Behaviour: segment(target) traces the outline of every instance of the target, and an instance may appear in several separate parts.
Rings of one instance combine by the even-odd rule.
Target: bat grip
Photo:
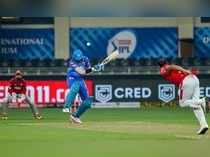
[[[101,65],[105,65],[105,64],[109,63],[109,61],[111,60],[108,59],[104,60],[101,64]]]

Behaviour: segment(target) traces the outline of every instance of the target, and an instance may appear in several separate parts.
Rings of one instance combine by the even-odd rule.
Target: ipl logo
[[[210,37],[208,36],[204,36],[202,40],[204,44],[209,44],[210,40]]]
[[[112,98],[112,86],[110,85],[96,85],[95,88],[95,96],[96,100],[100,102],[105,103],[111,100]]]
[[[175,85],[169,84],[160,84],[158,87],[159,92],[158,93],[159,99],[167,103],[168,102],[174,99],[175,97]]]
[[[111,54],[115,49],[119,49],[120,54],[119,58],[123,58],[125,59],[129,57],[134,51],[136,47],[137,41],[135,34],[131,31],[127,30],[123,30],[125,31],[122,31],[118,33],[113,37],[109,40],[109,42],[107,50],[108,56],[110,52]]]
[[[130,51],[130,47],[129,46],[131,45],[132,41],[129,39],[119,39],[118,42],[119,48],[119,52],[122,53],[129,53]]]

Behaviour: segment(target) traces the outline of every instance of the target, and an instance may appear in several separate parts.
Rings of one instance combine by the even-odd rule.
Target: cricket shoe
[[[78,118],[72,115],[70,117],[70,121],[73,123],[78,124],[82,124],[82,121]]]
[[[64,108],[63,107],[62,112],[66,113],[70,113],[70,109],[68,108]]]
[[[202,126],[197,133],[199,135],[204,135],[208,130],[208,126]]]
[[[205,114],[206,110],[207,98],[205,97],[203,97],[202,100],[201,106]]]
[[[3,120],[7,120],[8,118],[7,114],[5,113],[3,113],[1,119]]]
[[[34,116],[35,119],[40,120],[43,118],[39,113],[36,113]]]
[[[3,120],[7,120],[8,118],[8,116],[2,116],[1,119]]]

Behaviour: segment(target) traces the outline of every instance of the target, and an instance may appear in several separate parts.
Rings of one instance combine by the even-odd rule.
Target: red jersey
[[[10,86],[9,84],[9,90],[7,91],[11,94],[13,93],[20,94],[25,94],[26,92],[26,81],[24,79],[20,79],[12,78],[9,82]]]
[[[167,70],[166,70],[169,65],[167,64],[163,66],[160,68],[160,73],[163,77],[164,79],[176,85],[177,86],[181,85],[180,84],[188,74],[186,74],[180,71],[176,70],[171,70],[168,74]]]

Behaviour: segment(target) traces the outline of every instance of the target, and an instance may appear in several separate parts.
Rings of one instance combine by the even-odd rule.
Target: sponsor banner
[[[53,106],[56,104],[63,104],[65,100],[65,97],[69,90],[67,89],[66,82],[65,80],[42,80],[38,81],[27,81],[27,95],[37,104],[42,107],[44,107],[48,105],[46,104],[50,104]],[[1,103],[8,92],[8,81],[0,81],[0,101]],[[86,80],[86,83],[88,90],[90,96],[93,96],[93,84],[92,80]],[[21,101],[19,100],[14,100],[14,106],[17,105],[17,101]],[[21,106],[25,106],[24,101],[22,105],[21,103]]]
[[[31,29],[11,28],[1,28],[0,31],[0,58],[11,59],[50,59],[54,58],[54,31],[52,28],[46,29]]]
[[[195,51],[195,56],[197,57],[204,58],[208,58],[206,57],[210,58],[210,52],[209,54],[210,50],[210,27],[196,27],[194,30],[194,39],[195,49],[194,53]]]
[[[94,96],[94,100],[95,104],[100,104],[104,107],[110,107],[110,104],[115,103],[117,104],[121,102],[125,103],[126,105],[134,103],[138,103],[142,101],[161,101],[166,103],[177,99],[177,88],[172,84],[170,84],[162,79],[162,77],[157,75],[150,76],[132,75],[97,75],[93,76],[89,76],[86,81],[86,85],[87,85],[90,96]],[[44,78],[40,76],[33,76],[33,80],[27,81],[27,94],[35,101],[38,106],[43,107],[51,105],[54,106],[57,104],[63,104],[65,96],[68,91],[65,80],[57,78],[57,80],[50,80],[48,79],[44,80]],[[200,96],[210,98],[210,81],[208,75],[202,76],[199,76],[200,82]],[[7,93],[8,89],[8,81],[2,80],[0,83],[0,102],[2,102]],[[13,106],[17,107],[17,100],[14,100]],[[21,100],[21,107],[25,105]]]
[[[210,81],[207,77],[207,79],[200,79],[200,97],[205,97],[210,98]]]
[[[178,50],[178,33],[177,28],[173,27],[155,28],[151,27],[147,28],[70,28],[70,37],[71,41],[70,46],[71,52],[76,49],[81,49],[84,53],[87,56],[91,59],[100,59],[106,56],[116,48],[118,48],[120,52],[119,58],[125,58],[123,59],[132,58],[137,59],[142,58],[146,58],[153,57],[151,58],[164,57],[176,57]]]
[[[102,104],[106,103],[117,102],[131,102],[152,101],[161,101],[167,103],[174,100],[178,100],[178,89],[172,84],[170,84],[162,79],[161,77],[157,77],[143,78],[135,79],[130,76],[127,78],[123,78],[119,79],[116,81],[115,79],[106,77],[105,79],[99,79],[95,80],[94,85],[95,83],[95,101]],[[200,96],[202,97],[206,97],[210,98],[210,83],[209,79],[202,79],[201,77],[200,82],[201,85],[200,90]]]
[[[149,101],[153,101],[161,100],[165,102],[168,102],[172,100],[176,97],[175,86],[171,84],[169,84],[161,79],[152,79],[152,77],[149,79],[136,79],[130,78],[118,79],[117,81],[114,79],[105,79],[95,80],[95,101],[98,102],[104,103],[109,102],[132,102]]]

